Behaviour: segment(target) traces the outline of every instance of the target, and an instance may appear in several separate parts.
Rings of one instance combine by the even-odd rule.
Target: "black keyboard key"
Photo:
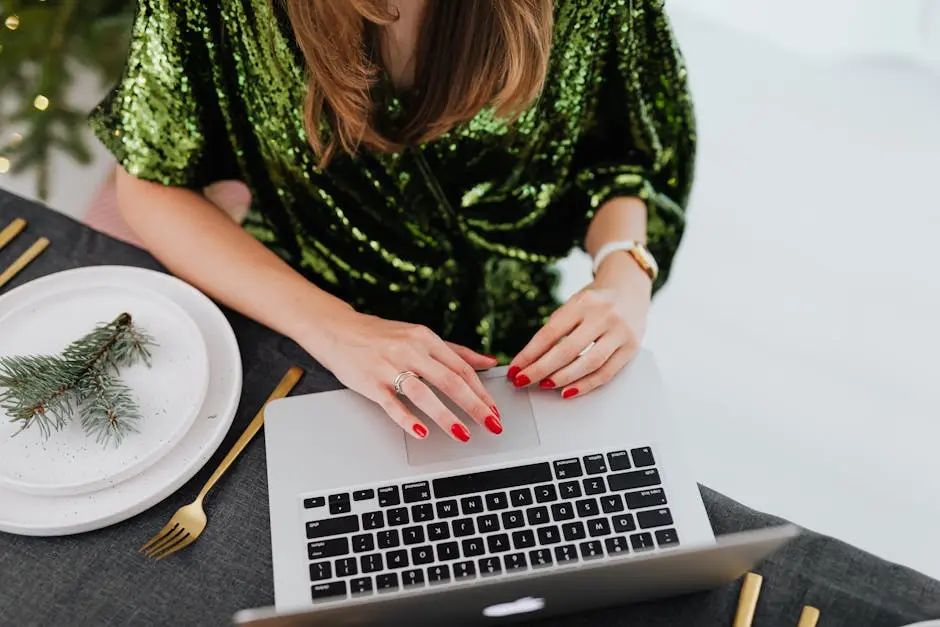
[[[600,454],[596,454],[583,457],[584,469],[588,475],[607,473],[607,464],[604,455]]]
[[[383,511],[379,510],[380,511],[366,512],[362,514],[362,527],[364,530],[379,529],[385,527],[384,515]]]
[[[588,560],[604,556],[603,544],[598,540],[593,540],[591,541],[583,542],[579,544],[580,553],[583,560]]]
[[[491,533],[500,530],[499,519],[498,515],[494,514],[489,514],[477,517],[477,527],[480,533]]]
[[[513,553],[504,556],[503,560],[505,569],[508,572],[527,569],[528,565],[524,553]]]
[[[626,493],[625,498],[628,509],[639,509],[664,505],[667,503],[666,497],[662,488],[656,488],[655,489]]]
[[[320,496],[318,497],[313,497],[307,498],[303,500],[303,505],[305,509],[311,509],[320,507],[324,506],[326,502],[325,497]]]
[[[423,501],[427,501],[431,499],[430,487],[428,481],[412,483],[402,485],[402,491],[404,503],[414,503]]]
[[[312,586],[311,590],[312,600],[315,601],[337,600],[347,596],[347,585],[345,581],[334,581],[334,582],[319,584]]]
[[[411,553],[412,562],[415,566],[428,564],[434,562],[434,553],[433,548],[429,545],[412,548]]]
[[[632,467],[631,466],[629,456],[626,450],[611,452],[607,454],[608,467],[611,472],[626,470]]]
[[[636,513],[636,519],[641,529],[647,529],[657,527],[669,526],[673,524],[673,518],[668,508],[662,508],[660,509],[643,511]]]
[[[655,532],[655,536],[658,546],[663,547],[679,546],[679,539],[675,529],[669,528],[671,529],[660,529]]]
[[[643,533],[635,534],[630,536],[631,545],[635,551],[648,550],[653,548],[653,540],[652,536],[648,531]]]
[[[562,532],[566,541],[570,542],[583,539],[586,537],[586,530],[583,522],[578,521],[562,524]]]
[[[467,518],[462,519],[454,520],[452,523],[453,536],[458,537],[463,537],[475,534],[475,529],[473,519]]]
[[[443,540],[450,538],[450,531],[448,523],[444,522],[436,522],[428,525],[427,530],[428,539],[433,542]]]
[[[398,590],[399,586],[399,579],[397,573],[384,573],[376,576],[376,587],[379,592],[389,592]]]
[[[623,500],[620,494],[615,493],[605,496],[600,499],[602,511],[607,514],[620,512],[624,511],[624,505]]]
[[[643,467],[652,466],[656,464],[651,450],[648,446],[642,448],[632,449],[631,453],[633,460],[634,466],[638,468]]]
[[[373,551],[375,547],[374,537],[370,534],[360,534],[352,537],[352,544],[354,552],[359,553]]]
[[[439,499],[468,494],[487,492],[547,482],[552,480],[551,468],[547,462],[542,462],[523,466],[480,472],[433,480],[434,495]]]
[[[622,514],[611,517],[613,528],[616,533],[623,533],[636,530],[636,525],[632,515],[630,514]]]
[[[394,529],[377,532],[378,548],[381,549],[394,548],[400,546],[400,539],[398,531]]]
[[[329,503],[346,502],[350,501],[350,493],[340,493],[338,494],[329,495],[328,500]]]
[[[331,579],[333,578],[332,569],[332,564],[328,561],[322,561],[309,564],[309,568],[310,580],[313,582]]]
[[[483,509],[483,502],[481,497],[477,496],[472,496],[461,499],[461,510],[464,515],[472,515],[482,513]]]
[[[502,572],[501,560],[497,557],[486,557],[488,558],[483,558],[478,561],[479,571],[481,576],[489,576],[499,574]]]
[[[514,510],[512,511],[504,512],[501,517],[504,529],[508,530],[518,528],[525,526],[525,519],[521,510]]]
[[[436,504],[437,514],[439,518],[450,518],[459,515],[458,502],[452,499],[451,500],[441,501]]]
[[[349,513],[351,510],[350,494],[346,493],[339,494],[331,495],[328,497],[329,509],[331,515],[336,515]]]
[[[416,586],[423,585],[425,581],[424,573],[422,569],[415,569],[402,572],[402,586]]]
[[[464,540],[462,543],[463,556],[467,558],[479,556],[485,554],[485,544],[482,538],[477,537]]]
[[[349,553],[349,541],[346,537],[308,543],[308,560],[315,560],[345,555]]]
[[[549,549],[538,549],[529,552],[529,561],[533,568],[547,567],[553,565],[552,551]]]
[[[360,560],[361,572],[365,574],[383,570],[382,555],[379,553],[374,553],[361,556]]]
[[[629,553],[629,546],[625,536],[616,536],[615,537],[607,538],[605,542],[606,549],[609,555],[625,553]]]
[[[354,595],[367,595],[373,593],[373,583],[371,577],[364,577],[350,580],[350,592]]]
[[[587,521],[588,534],[592,537],[597,537],[609,535],[611,534],[611,529],[609,521],[605,518],[595,518]]]
[[[513,507],[524,507],[532,504],[533,500],[532,491],[528,488],[523,488],[510,491],[509,498],[510,502]]]
[[[510,540],[508,534],[503,533],[501,534],[495,534],[487,537],[487,545],[490,553],[501,553],[510,550]]]
[[[393,506],[401,504],[399,490],[397,486],[386,486],[388,487],[379,488],[378,493],[379,505],[383,507]]]
[[[387,569],[394,569],[405,568],[409,566],[408,551],[404,549],[396,549],[386,553],[386,565]]]
[[[608,476],[608,485],[611,491],[615,491],[632,490],[640,488],[659,485],[661,480],[657,469],[648,469],[614,474]]]
[[[306,522],[306,535],[308,539],[314,539],[339,535],[344,535],[360,531],[359,518],[355,515],[347,515],[338,517],[315,521]]]
[[[443,542],[437,545],[437,557],[438,561],[448,561],[460,558],[460,549],[458,544],[455,540],[450,542]]]
[[[581,484],[577,481],[570,481],[568,482],[563,482],[559,484],[559,492],[562,499],[572,499],[582,497]]]
[[[502,492],[496,492],[485,495],[485,500],[488,511],[496,511],[505,509],[509,507],[508,499],[506,493]]]
[[[554,521],[558,522],[573,519],[575,516],[575,510],[572,504],[568,502],[563,502],[552,505],[551,508]]]
[[[603,477],[590,477],[583,480],[582,483],[585,495],[594,495],[601,494],[606,492],[606,485]]]
[[[518,550],[530,548],[534,547],[536,544],[535,534],[532,530],[526,529],[512,533],[513,547]]]
[[[424,528],[420,526],[404,527],[401,532],[403,542],[406,546],[409,545],[420,544],[425,542]]]
[[[561,564],[566,562],[577,561],[578,557],[576,546],[572,544],[555,547],[555,557],[558,563]]]
[[[467,578],[473,578],[476,574],[475,564],[471,561],[465,561],[463,562],[455,563],[453,566],[453,575],[456,580]]]
[[[335,561],[335,571],[337,577],[348,577],[358,574],[357,563],[356,558],[343,558]]]
[[[596,499],[591,498],[577,501],[575,505],[579,517],[586,518],[596,516],[600,513],[598,503]]]
[[[574,458],[555,461],[554,464],[555,475],[557,479],[569,479],[579,477],[583,475],[580,459]]]
[[[550,521],[548,508],[544,506],[530,507],[526,512],[528,523],[534,526],[547,523]]]
[[[372,577],[359,577],[349,582],[349,590],[352,594],[364,596],[368,594],[372,594]]]
[[[407,525],[410,521],[408,509],[405,507],[398,507],[387,510],[387,520],[389,526],[396,526]]]
[[[547,545],[559,543],[561,539],[559,528],[556,526],[552,525],[543,527],[537,529],[537,533],[540,545]]]
[[[433,520],[434,516],[434,511],[433,506],[429,503],[423,503],[421,504],[413,505],[411,512],[413,522],[418,523]]]
[[[541,503],[552,502],[558,500],[556,489],[554,485],[545,485],[534,488],[535,498],[536,502]]]
[[[353,501],[360,501],[369,500],[375,498],[375,489],[367,489],[363,490],[353,491]],[[368,580],[370,584],[370,591],[371,589],[371,580]]]
[[[438,565],[427,568],[427,578],[430,585],[449,582],[451,578],[449,565]]]

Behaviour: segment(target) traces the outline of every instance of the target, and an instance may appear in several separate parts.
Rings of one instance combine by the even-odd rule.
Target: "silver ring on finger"
[[[411,371],[401,371],[395,378],[393,384],[394,390],[396,394],[400,395],[404,395],[402,387],[404,383],[407,379],[412,378],[420,379],[419,375]]]

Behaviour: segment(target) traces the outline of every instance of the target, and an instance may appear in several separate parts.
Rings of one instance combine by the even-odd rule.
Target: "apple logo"
[[[544,598],[524,597],[514,601],[488,606],[483,611],[484,616],[492,618],[497,618],[526,613],[530,613],[538,611],[545,607],[545,602]]]

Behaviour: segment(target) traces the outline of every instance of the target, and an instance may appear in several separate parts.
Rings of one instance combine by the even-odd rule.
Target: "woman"
[[[379,404],[402,429],[416,438],[428,437],[428,425],[406,409],[403,395],[456,440],[467,441],[471,432],[429,389],[435,386],[492,434],[503,431],[499,411],[474,371],[506,362],[516,387],[538,386],[569,399],[606,383],[630,361],[643,336],[652,293],[665,282],[682,233],[694,158],[694,125],[683,62],[669,30],[661,0],[287,0],[140,0],[128,64],[121,83],[91,116],[92,127],[122,164],[117,183],[120,212],[148,249],[170,269],[214,298],[293,339],[349,387]],[[552,293],[557,278],[548,266],[579,245],[595,258],[595,277],[589,286],[559,308]],[[240,226],[194,190],[221,179],[242,179],[253,192],[253,208]]]

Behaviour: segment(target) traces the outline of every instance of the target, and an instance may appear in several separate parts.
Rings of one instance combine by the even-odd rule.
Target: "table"
[[[35,538],[0,534],[0,627],[18,627],[70,625],[143,625],[205,626],[230,624],[231,616],[239,609],[273,604],[273,589],[263,434],[254,441],[208,499],[209,526],[200,540],[179,554],[156,564],[136,552],[180,507],[190,501],[288,367],[299,363],[307,374],[294,393],[308,393],[338,388],[337,380],[290,341],[233,312],[226,312],[238,338],[243,359],[244,386],[239,410],[229,435],[209,464],[180,491],[145,513],[103,530],[60,538]],[[908,569],[878,559],[837,540],[807,531],[758,569],[765,579],[755,622],[756,627],[795,626],[803,604],[820,608],[823,627],[893,627],[940,616],[940,583]],[[0,226],[19,216],[29,220],[29,229],[3,252],[3,266],[41,234],[51,239],[51,247],[16,279],[16,285],[55,271],[88,265],[121,264],[161,270],[160,264],[145,252],[97,233],[65,216],[0,190]],[[730,626],[740,585],[736,583],[717,590],[669,600],[608,609],[530,624],[546,626]],[[780,519],[749,509],[703,486],[701,490],[715,531],[718,535],[780,523]],[[903,533],[903,523],[885,533]]]

